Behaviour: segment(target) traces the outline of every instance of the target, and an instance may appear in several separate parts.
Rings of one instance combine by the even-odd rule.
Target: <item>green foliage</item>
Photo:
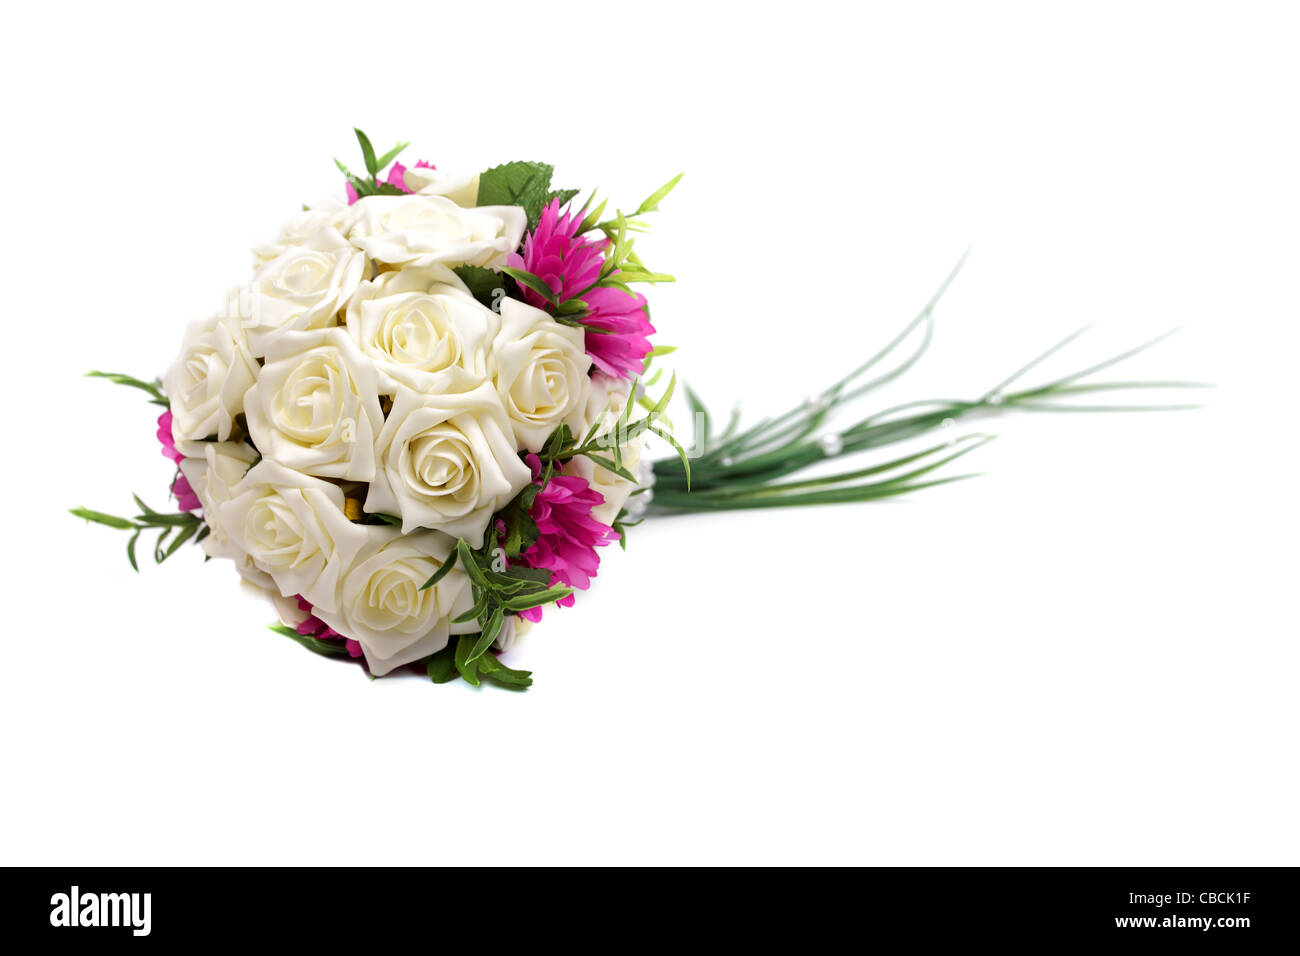
[[[498,311],[500,299],[506,294],[506,283],[501,274],[485,267],[469,265],[463,265],[453,268],[454,272],[465,284],[472,295],[483,305]]]
[[[687,454],[668,428],[664,427],[666,410],[675,392],[676,378],[674,373],[661,397],[657,401],[649,402],[647,415],[635,422],[631,421],[633,409],[638,406],[636,382],[630,390],[628,400],[617,422],[602,432],[600,421],[595,422],[581,440],[576,440],[569,432],[567,426],[561,426],[548,440],[538,457],[551,465],[578,456],[583,456],[628,481],[637,482],[636,478],[623,463],[622,450],[630,442],[647,432],[658,435],[670,444],[678,453],[688,487],[691,467]]]
[[[403,191],[395,186],[378,180],[380,173],[395,160],[400,153],[409,146],[409,142],[401,142],[378,158],[368,137],[361,129],[353,128],[360,147],[367,176],[363,177],[355,175],[338,159],[334,160],[336,166],[353,187],[359,197],[378,195],[404,195]]]
[[[104,372],[93,370],[85,374],[89,377],[102,378],[117,384],[138,389],[143,391],[150,395],[150,402],[164,407],[170,407],[170,402],[161,390],[161,381],[157,379],[151,382],[146,382],[134,377],[121,373]]]
[[[515,560],[524,551],[533,546],[538,538],[538,527],[529,512],[542,486],[536,483],[530,483],[496,515],[496,519],[505,523],[505,531],[500,540],[507,557]]]
[[[345,642],[341,640],[323,640],[310,635],[299,634],[295,629],[281,623],[268,626],[270,630],[294,640],[302,646],[322,656],[332,657],[347,656],[347,650]]]
[[[139,537],[146,530],[157,529],[159,533],[154,549],[155,562],[161,564],[187,542],[199,543],[208,535],[209,529],[200,517],[189,512],[165,513],[156,512],[135,495],[135,501],[142,513],[132,518],[120,517],[81,507],[69,509],[70,513],[79,518],[108,527],[132,532],[128,540],[126,549],[128,560],[134,570],[139,571],[136,548]]]
[[[932,473],[987,443],[991,435],[951,435],[944,443],[866,468],[851,469],[811,479],[782,480],[831,458],[871,450],[952,428],[962,417],[1010,410],[1092,411],[1167,410],[1190,408],[1195,405],[1078,405],[1062,400],[1085,394],[1156,388],[1204,388],[1196,382],[1081,382],[1085,378],[1125,360],[1161,341],[1154,340],[1075,373],[1034,388],[1009,392],[1009,386],[1078,337],[1078,332],[1038,356],[977,399],[914,401],[870,415],[837,432],[827,434],[823,428],[829,416],[854,400],[900,377],[920,360],[932,341],[934,308],[960,270],[960,261],[918,315],[880,351],[810,400],[780,415],[738,432],[738,412],[721,434],[713,434],[711,419],[702,401],[688,389],[687,400],[697,422],[697,456],[689,467],[672,459],[655,463],[655,507],[675,511],[730,510],[864,501],[896,496],[968,478],[974,474],[933,478]],[[879,370],[894,356],[894,366]]]
[[[553,200],[558,200],[560,207],[563,207],[579,194],[579,190],[573,189],[564,189],[560,190],[554,190],[549,193],[543,206],[548,205]]]
[[[546,163],[516,161],[491,168],[480,174],[477,202],[478,206],[515,205],[522,207],[526,211],[529,231],[536,227],[542,210],[552,196],[550,185],[554,167]]]
[[[498,686],[512,690],[523,690],[533,684],[531,672],[507,667],[492,653],[473,654],[481,635],[468,634],[454,637],[445,648],[426,660],[427,675],[435,683],[447,683],[461,677],[474,686],[480,686],[484,679]]]
[[[426,662],[427,675],[435,684],[447,683],[456,679],[460,676],[455,664],[455,647],[451,642],[442,650],[429,657]]]

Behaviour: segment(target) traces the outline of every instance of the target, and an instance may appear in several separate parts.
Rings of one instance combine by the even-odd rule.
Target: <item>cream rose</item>
[[[239,486],[238,493],[220,507],[218,521],[234,544],[249,555],[255,565],[272,577],[282,597],[301,595],[314,607],[337,610],[340,571],[349,566],[368,541],[368,527],[352,523],[344,515],[344,494],[337,485],[297,472],[265,459],[252,468]]]
[[[478,173],[467,175],[460,175],[445,173],[429,167],[412,167],[405,170],[403,177],[406,188],[421,195],[438,195],[447,197],[461,207],[470,208],[476,206],[480,177]]]
[[[632,494],[641,484],[622,477],[597,464],[585,456],[576,456],[563,467],[563,473],[584,478],[592,488],[603,495],[604,502],[592,510],[592,517],[604,524],[611,525]],[[598,422],[601,434],[614,431],[629,398],[629,384],[620,380],[602,378],[593,382],[581,426],[584,431]],[[623,465],[628,472],[642,476],[647,469],[641,467],[641,455],[644,449],[645,433],[621,445],[620,452]]]
[[[433,531],[401,536],[392,528],[378,527],[371,529],[381,537],[342,574],[337,611],[319,609],[315,612],[327,625],[359,642],[372,674],[379,676],[443,649],[452,634],[477,630],[477,624],[451,625],[450,619],[469,610],[473,603],[469,579],[459,567],[453,570],[432,588],[420,590],[451,552],[454,540]]]
[[[347,331],[362,352],[374,360],[379,372],[381,390],[391,394],[399,383],[424,393],[470,390],[484,381],[488,372],[488,348],[501,322],[497,314],[477,301],[450,268],[433,266],[424,268],[414,267],[385,273],[360,285],[347,307]]]
[[[518,247],[526,227],[526,212],[519,206],[498,206],[463,209],[446,196],[415,195],[371,196],[360,199],[355,205],[358,217],[348,233],[349,240],[378,262],[402,266],[454,265],[467,264],[489,267],[499,265]]]
[[[369,482],[375,473],[374,439],[383,423],[376,370],[342,328],[285,334],[271,349],[256,382],[245,397],[245,412],[251,439],[266,458],[307,474]]]
[[[172,430],[177,449],[184,455],[197,457],[203,454],[204,439],[215,438],[223,442],[230,438],[235,417],[242,413],[244,396],[256,377],[257,367],[251,353],[238,315],[225,314],[194,322],[188,326],[180,354],[164,377],[163,387],[173,413]]]
[[[505,298],[501,304],[501,326],[492,345],[492,375],[494,384],[520,445],[534,452],[539,451],[547,438],[560,423],[567,422],[575,431],[580,429],[590,390],[589,370],[592,363],[585,351],[583,331],[562,325],[540,310],[513,298]]]
[[[366,511],[400,514],[404,533],[423,527],[466,539],[474,547],[480,547],[490,515],[511,500],[531,479],[530,469],[520,460],[507,417],[492,386],[486,383],[466,393],[423,395],[401,388],[375,445],[380,459],[365,504]]]
[[[342,234],[346,233],[351,224],[353,213],[350,206],[336,199],[328,199],[297,214],[284,227],[276,240],[259,244],[253,248],[255,268],[282,254],[290,248],[303,245],[325,229],[332,229]]]
[[[231,558],[242,578],[257,587],[274,587],[271,577],[255,566],[244,552],[232,541],[220,516],[221,507],[228,502],[257,458],[257,452],[246,443],[220,442],[201,443],[200,455],[183,459],[178,466],[198,498],[209,532],[200,545],[209,558]]]
[[[336,325],[336,317],[364,277],[367,267],[365,256],[353,246],[335,229],[325,228],[300,244],[289,246],[257,269],[242,301],[243,321],[253,355],[259,357],[266,355],[277,340],[289,332],[324,328]]]

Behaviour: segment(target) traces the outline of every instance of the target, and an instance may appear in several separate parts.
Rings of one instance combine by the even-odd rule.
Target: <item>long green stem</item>
[[[926,450],[877,465],[793,481],[781,480],[825,461],[909,440],[975,415],[999,413],[1012,409],[1031,411],[1166,411],[1200,407],[1189,403],[1150,405],[1082,405],[1061,400],[1080,395],[1134,390],[1203,388],[1204,383],[1181,381],[1132,381],[1086,382],[1082,380],[1137,355],[1166,338],[1171,332],[1082,370],[1035,387],[1008,393],[1007,388],[1081,336],[1087,329],[1077,331],[1028,362],[976,400],[949,399],[913,401],[869,415],[840,431],[818,435],[830,414],[880,386],[900,377],[921,359],[932,341],[934,308],[962,267],[964,255],[923,309],[885,347],[847,375],[805,403],[735,434],[735,417],[725,433],[716,439],[709,433],[709,414],[694,393],[689,393],[690,406],[703,426],[696,439],[700,454],[691,461],[689,487],[682,461],[675,459],[655,462],[655,509],[691,511],[784,506],[867,500],[896,495],[970,476],[921,481],[914,480],[986,443],[988,436],[966,435]],[[902,347],[921,328],[922,339],[896,367],[864,382],[859,379]],[[861,481],[925,459],[964,442],[966,447],[919,469],[881,481]]]

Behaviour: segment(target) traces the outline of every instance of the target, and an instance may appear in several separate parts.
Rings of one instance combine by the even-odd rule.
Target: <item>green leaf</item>
[[[550,204],[551,200],[558,200],[560,208],[567,204],[578,194],[579,190],[574,189],[552,190],[545,198],[544,207]]]
[[[367,512],[366,515],[388,525],[400,527],[403,522],[402,518],[394,515],[378,512]]]
[[[472,608],[452,619],[452,623],[459,624],[468,623],[477,619],[486,612],[490,601],[490,596],[487,589],[483,589],[477,592],[477,600]]]
[[[461,265],[452,269],[466,286],[471,294],[482,304],[495,310],[500,309],[500,299],[506,295],[506,285],[501,275],[496,271],[483,267],[471,265]]]
[[[302,646],[322,656],[335,657],[347,654],[346,642],[340,640],[336,641],[326,641],[313,636],[300,634],[294,629],[282,624],[269,625],[270,630],[294,640]]]
[[[188,540],[196,534],[200,526],[197,522],[183,529],[171,543],[167,550],[163,552],[159,563],[172,555]]]
[[[80,507],[69,509],[70,513],[83,519],[119,529],[132,529],[137,528],[136,524],[130,520]]]
[[[465,539],[458,539],[456,550],[459,556],[462,567],[470,577],[473,583],[488,590],[489,586],[475,555]]]
[[[473,648],[478,635],[474,634],[459,635],[454,655],[454,661],[456,669],[467,682],[475,686],[479,686],[478,667],[469,660],[469,655]]]
[[[456,679],[460,676],[455,665],[455,651],[450,642],[445,648],[428,658],[426,665],[426,670],[431,681],[437,684],[447,683]]]
[[[354,128],[354,132],[360,145],[362,152],[365,166],[369,174],[376,178],[381,168],[378,164],[375,153],[369,138],[358,128]]]
[[[572,587],[556,586],[540,591],[508,599],[502,602],[501,607],[506,611],[515,612],[526,610],[559,600],[569,596],[574,592]]]
[[[548,586],[551,578],[551,572],[544,568],[535,568],[518,565],[510,569],[499,576],[525,581],[544,586]]]
[[[685,451],[672,434],[665,429],[655,426],[651,426],[650,431],[667,441],[678,453],[685,474],[686,490],[690,491],[691,471],[689,459]]]
[[[605,457],[591,452],[585,451],[581,453],[590,460],[611,472],[626,480],[636,482],[636,476],[624,467]]]
[[[529,230],[535,227],[549,192],[553,165],[537,162],[511,162],[484,171],[480,176],[477,202],[477,206],[512,205],[521,206],[527,213]]]
[[[497,607],[490,615],[483,629],[466,659],[472,663],[482,657],[490,647],[500,632],[503,623],[504,613],[501,607]]]
[[[135,520],[143,525],[151,527],[184,527],[198,522],[199,520],[196,516],[187,512],[181,512],[170,514],[163,514],[155,512],[138,515]]]
[[[635,216],[650,212],[658,211],[658,203],[667,196],[684,176],[684,172],[674,177],[644,200],[638,208],[632,215]]]
[[[514,669],[504,666],[493,654],[489,653],[482,656],[477,662],[479,671],[482,675],[498,685],[513,690],[522,690],[532,685],[532,672]]]
[[[353,186],[359,197],[369,196],[375,194],[375,187],[371,182],[360,178],[353,174],[342,162],[335,158],[334,162],[336,166],[344,176],[347,181]]]
[[[519,284],[525,286],[544,298],[553,305],[559,305],[555,294],[543,279],[525,270],[508,267],[502,267],[500,271],[514,279]]]
[[[174,526],[164,526],[159,536],[155,545],[154,554],[155,561],[160,564],[164,560],[163,547],[168,538],[175,529]]]
[[[579,235],[590,231],[598,226],[601,217],[607,204],[607,200],[602,200],[598,206],[596,207],[584,218],[577,231]],[[589,199],[588,204],[592,201]]]
[[[453,549],[443,561],[441,565],[427,581],[421,586],[420,590],[425,590],[432,587],[448,575],[455,565],[459,552]]]
[[[567,424],[562,424],[551,433],[543,447],[542,456],[551,459],[560,457],[572,441],[572,432]]]
[[[137,529],[128,541],[127,548],[127,553],[130,564],[135,571],[139,572],[138,562],[135,553],[135,548],[142,529]]]
[[[169,399],[162,393],[159,382],[146,382],[125,374],[97,371],[86,372],[87,377],[103,378],[116,384],[139,389],[151,395],[151,403],[169,407]]]
[[[382,170],[389,166],[397,157],[402,152],[411,145],[408,141],[402,141],[376,160],[377,169]]]

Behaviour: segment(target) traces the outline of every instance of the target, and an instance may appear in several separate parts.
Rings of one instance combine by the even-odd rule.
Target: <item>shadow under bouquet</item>
[[[626,543],[628,530],[652,513],[872,501],[969,476],[935,473],[989,439],[947,428],[962,417],[1008,409],[1081,408],[1061,401],[1118,389],[1194,386],[1175,382],[1095,382],[1089,378],[1147,346],[1034,388],[1011,387],[1063,342],[975,400],[917,402],[876,412],[846,428],[828,429],[833,413],[912,367],[930,343],[935,305],[957,271],[891,343],[843,378],[785,414],[741,429],[736,415],[720,430],[696,394],[683,388],[693,427],[689,442],[676,438],[667,415],[677,380],[652,366],[672,348],[656,347],[644,286],[673,280],[642,263],[632,239],[681,178],[674,178],[626,214],[573,189],[553,189],[550,164],[514,161],[471,176],[449,174],[424,161],[402,165],[403,143],[381,156],[358,130],[365,176],[342,165],[345,197],[302,209],[275,240],[255,247],[252,274],[213,316],[190,324],[175,362],[159,381],[103,372],[89,373],[142,391],[162,410],[156,425],[162,452],[178,466],[169,490],[176,510],[157,511],[135,496],[136,513],[123,517],[77,507],[74,515],[127,532],[127,558],[136,569],[142,534],[160,563],[189,543],[234,563],[245,585],[271,601],[280,620],[271,629],[320,654],[361,661],[374,677],[414,666],[439,683],[456,679],[525,689],[533,678],[500,660],[518,634],[573,601],[598,573],[601,547]],[[825,474],[826,460],[890,446],[931,432],[944,440],[869,465]],[[647,438],[657,435],[675,454],[652,464],[644,453]]]

